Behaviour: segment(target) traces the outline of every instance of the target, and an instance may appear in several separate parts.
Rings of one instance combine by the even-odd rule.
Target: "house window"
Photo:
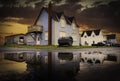
[[[23,42],[24,41],[24,37],[19,37],[19,42]]]
[[[77,41],[77,37],[76,34],[72,34],[73,41]]]
[[[61,31],[59,35],[61,36],[59,37],[66,37],[66,32]]]
[[[48,32],[45,32],[45,40],[48,40]]]
[[[87,38],[87,36],[84,37]]]
[[[93,36],[94,38],[94,35]]]
[[[62,18],[60,22],[61,26],[61,27],[65,27],[66,22],[64,18]]]
[[[85,46],[88,46],[88,44],[86,40],[85,42]]]

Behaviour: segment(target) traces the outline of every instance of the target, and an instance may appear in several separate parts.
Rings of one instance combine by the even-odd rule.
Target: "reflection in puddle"
[[[23,74],[18,76],[18,81],[38,81],[43,80],[41,81],[56,80],[58,81],[63,80],[71,80],[75,81],[74,77],[80,73],[81,73],[82,69],[83,65],[87,67],[89,67],[88,65],[92,66],[97,65],[103,65],[107,62],[111,63],[112,62],[116,63],[120,63],[120,55],[118,54],[105,54],[102,52],[96,52],[98,51],[90,52],[85,52],[87,51],[81,52],[56,52],[38,51],[36,51],[31,52],[26,52],[8,53],[0,54],[0,75],[10,72],[8,73],[25,73]],[[4,81],[6,80],[5,78],[0,76],[0,81]],[[9,78],[9,75],[6,76]],[[12,80],[11,77],[10,80]],[[85,69],[86,70],[89,68]],[[24,74],[24,79],[23,77]],[[82,63],[82,67],[81,65]]]
[[[96,64],[101,64],[107,59],[107,55],[103,54],[101,53],[103,52],[95,52],[91,53],[91,52],[86,53],[87,52],[81,54],[81,62],[85,63]]]
[[[8,60],[9,62],[12,61],[17,63],[15,64],[22,63],[27,63],[21,66],[27,65],[25,66],[27,67],[23,69],[25,69],[27,74],[26,78],[32,81],[35,80],[46,80],[50,79],[61,80],[73,78],[78,72],[79,70],[80,65],[79,67],[80,59],[79,54],[74,54],[71,52],[48,52],[43,51],[39,52],[28,52],[20,53],[22,52],[14,53],[5,53],[4,56],[4,60]],[[18,67],[12,67],[14,68],[18,68],[19,66],[18,64]],[[6,67],[10,70],[12,70],[8,68],[10,67]],[[16,69],[19,70],[21,69]],[[16,72],[18,72],[17,70]]]

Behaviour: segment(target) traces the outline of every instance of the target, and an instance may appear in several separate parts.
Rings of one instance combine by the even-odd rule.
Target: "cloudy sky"
[[[65,15],[71,16],[75,16],[78,24],[79,24],[81,32],[82,30],[95,29],[103,29],[105,33],[113,33],[117,34],[117,38],[119,42],[120,40],[120,2],[119,0],[0,0],[0,29],[1,29],[0,33],[26,33],[27,31],[27,26],[32,25],[37,17],[42,7],[47,7],[48,3],[51,1],[52,1],[53,5],[53,10],[54,10],[58,12],[64,11]]]

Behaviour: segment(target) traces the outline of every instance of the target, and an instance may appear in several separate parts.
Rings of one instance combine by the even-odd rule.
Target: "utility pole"
[[[51,1],[48,6],[48,45],[52,45],[52,6]]]

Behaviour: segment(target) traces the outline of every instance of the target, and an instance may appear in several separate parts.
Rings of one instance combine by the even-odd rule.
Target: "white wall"
[[[88,36],[87,35],[86,32],[84,34],[82,38],[81,36],[81,45],[84,46],[85,46],[85,41],[89,44],[86,46],[91,46],[93,44],[93,40],[95,45],[96,43],[105,41],[106,39],[103,34],[101,30],[100,33],[100,34],[96,36],[94,32],[92,30],[92,32],[91,36]],[[86,39],[85,36],[87,36]],[[94,37],[93,38],[93,36],[94,36]]]

